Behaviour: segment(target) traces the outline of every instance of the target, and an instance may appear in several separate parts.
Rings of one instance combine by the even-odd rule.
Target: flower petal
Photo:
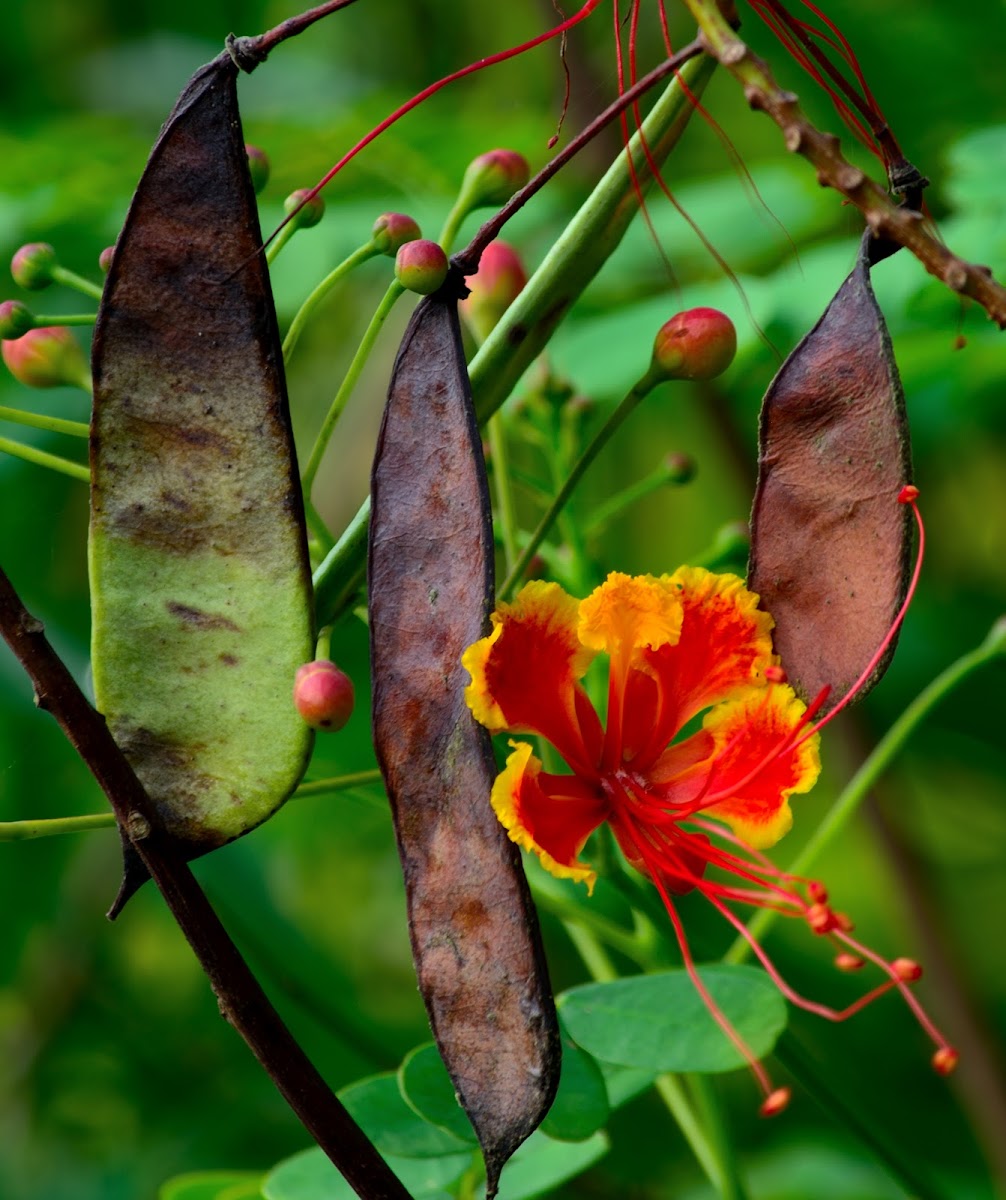
[[[529,743],[511,742],[513,750],[492,789],[491,800],[494,810],[513,841],[524,848],[537,854],[543,866],[556,877],[586,883],[592,892],[597,873],[577,859],[583,844],[608,814],[605,799],[576,777],[543,774],[541,761],[532,756],[532,747]]]
[[[464,695],[474,717],[494,733],[505,731],[538,733],[552,743],[575,770],[592,773],[597,761],[601,736],[600,724],[579,683],[594,654],[582,646],[577,635],[578,602],[555,583],[532,581],[523,588],[512,604],[502,604],[492,615],[493,632],[466,649],[461,662],[473,678]]]
[[[705,718],[704,732],[713,737],[714,751],[698,770],[706,772],[709,786],[704,813],[725,822],[738,837],[756,849],[770,847],[790,829],[793,820],[787,797],[810,790],[820,772],[817,734],[800,743],[801,718],[807,709],[787,685],[774,685],[750,691],[742,698],[717,707]],[[779,754],[780,750],[795,734],[798,745]]]
[[[581,642],[592,650],[607,652],[613,661],[623,656],[631,657],[639,650],[676,644],[680,635],[682,624],[682,607],[678,596],[679,588],[673,585],[670,577],[635,576],[614,572],[579,605],[579,635]]]
[[[770,616],[758,609],[758,596],[748,590],[735,574],[714,574],[701,568],[681,567],[669,580],[677,588],[684,613],[679,641],[643,652],[640,666],[654,677],[658,694],[654,712],[644,704],[633,724],[649,728],[645,741],[627,731],[626,740],[642,745],[633,766],[644,770],[646,759],[655,759],[685,723],[704,708],[739,695],[763,677],[764,670],[773,660],[770,632],[773,624]]]

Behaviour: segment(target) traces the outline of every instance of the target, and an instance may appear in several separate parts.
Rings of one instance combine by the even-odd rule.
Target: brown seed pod
[[[493,540],[484,465],[461,344],[455,296],[441,293],[421,301],[406,332],[395,366],[373,469],[369,575],[374,740],[392,806],[407,895],[411,938],[419,982],[439,1049],[483,1149],[491,1198],[506,1160],[540,1122],[555,1096],[560,1052],[556,1019],[534,911],[515,846],[508,840],[488,801],[496,769],[488,734],[472,718],[462,695],[469,677],[460,664],[463,649],[483,635],[493,596]]]
[[[764,397],[760,430],[760,469],[753,510],[749,583],[775,621],[774,644],[791,684],[807,700],[829,685],[829,705],[837,702],[857,680],[889,631],[906,594],[909,576],[912,515],[909,506],[898,503],[899,490],[911,477],[909,433],[902,389],[886,326],[869,281],[871,234],[866,232],[855,267],[818,322],[787,359]],[[893,653],[893,641],[860,690],[860,696],[881,678]]]

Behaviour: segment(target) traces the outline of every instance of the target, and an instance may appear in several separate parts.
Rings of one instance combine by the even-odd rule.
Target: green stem
[[[584,524],[584,533],[593,536],[603,531],[612,520],[643,499],[665,486],[683,483],[689,481],[679,472],[666,464],[662,464],[651,473],[620,491],[598,506]]]
[[[23,444],[0,437],[0,452],[7,453],[33,463],[59,472],[86,483],[90,484],[90,472],[89,467]]]
[[[53,280],[100,301],[103,293],[102,287],[83,277],[61,266],[56,266],[51,270]],[[51,317],[45,319],[50,323],[55,323]],[[94,316],[89,319],[93,322]]]
[[[791,875],[806,875],[820,854],[843,829],[880,776],[884,772],[918,726],[935,706],[977,669],[1006,652],[1006,618],[1000,619],[980,646],[956,660],[929,684],[907,707],[890,728],[847,785],[788,870]],[[773,909],[761,909],[746,926],[752,939],[761,940],[779,916]],[[725,962],[736,963],[744,961],[752,951],[747,937],[739,936],[723,958]]]
[[[86,326],[93,325],[96,320],[97,313],[55,314],[43,313],[45,314],[35,314],[36,327],[61,326],[67,327],[72,326]]]
[[[294,220],[284,225],[266,250],[265,256],[267,264],[271,266],[278,255],[292,237],[297,230],[298,226]]]
[[[467,197],[462,193],[457,198],[445,221],[440,234],[439,243],[448,257],[452,250],[462,223],[472,209]]]
[[[491,460],[493,488],[496,496],[498,523],[502,541],[505,570],[510,571],[518,557],[518,541],[519,533],[508,465],[508,455],[501,413],[496,413],[488,420],[487,429]]]
[[[298,799],[335,793],[359,787],[368,786],[382,781],[381,771],[375,768],[300,784],[293,794],[293,799]]]
[[[740,1166],[731,1134],[724,1115],[722,1102],[716,1090],[714,1081],[707,1075],[695,1073],[686,1077],[692,1097],[704,1127],[716,1151],[717,1167],[722,1170],[721,1191],[724,1200],[749,1200],[749,1192],[740,1170]]]
[[[620,402],[574,465],[567,478],[526,543],[519,557],[499,590],[499,597],[504,600],[509,598],[516,584],[524,574],[530,561],[586,471],[593,462],[601,450],[653,386],[654,382],[648,374],[639,381]]]
[[[307,494],[304,494],[303,499],[306,521],[310,532],[318,545],[320,557],[323,557],[329,553],[334,544],[333,537],[324,520],[318,512]]]
[[[313,484],[333,430],[352,392],[387,317],[405,289],[396,281],[392,282],[378,306],[364,335],[330,408],[313,447],[302,477],[304,496],[310,496]]]
[[[45,819],[30,819],[4,822],[0,822],[0,841],[18,841],[106,828],[115,826],[116,820],[114,813],[110,812],[104,813]]]
[[[86,423],[63,419],[0,405],[0,420],[7,421],[23,425],[86,439],[89,435],[89,428]]]
[[[351,254],[317,285],[301,306],[294,318],[283,341],[282,348],[284,363],[288,363],[305,325],[322,301],[339,281],[357,266],[380,252],[373,242],[369,241]]]
[[[362,505],[333,548],[314,572],[313,578],[316,618],[319,624],[332,623],[351,606],[365,581],[369,512],[369,500]]]
[[[333,630],[333,626],[330,624],[321,628],[317,636],[315,658],[322,661],[330,660],[331,646],[331,639]]]

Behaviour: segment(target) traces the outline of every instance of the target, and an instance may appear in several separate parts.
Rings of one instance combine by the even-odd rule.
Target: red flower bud
[[[53,269],[58,266],[55,250],[50,244],[40,242],[23,245],[15,253],[11,262],[11,274],[18,285],[27,290],[42,290],[54,282]]]
[[[111,246],[103,249],[99,256],[98,261],[100,270],[106,275],[109,271],[115,250],[115,246]]]
[[[316,660],[303,665],[297,670],[293,692],[294,704],[303,720],[312,728],[322,731],[339,731],[348,721],[354,708],[354,692],[352,680],[333,663],[327,660]]]
[[[732,363],[736,350],[736,331],[731,320],[719,310],[701,307],[677,314],[661,327],[654,342],[651,372],[665,379],[708,380],[722,373]]]
[[[20,383],[33,387],[77,386],[89,391],[89,370],[81,346],[67,327],[40,327],[31,330],[16,340],[2,341],[2,357],[11,373]]]
[[[421,229],[417,222],[408,215],[393,212],[381,214],[374,223],[372,231],[373,243],[381,253],[392,257],[396,256],[399,249],[407,243],[421,238]]]
[[[406,243],[400,247],[396,255],[395,274],[400,284],[407,289],[422,295],[432,294],[440,288],[447,276],[448,262],[445,252],[438,243],[425,239],[417,239]]]
[[[288,214],[294,213],[289,223],[296,229],[305,229],[317,225],[323,217],[325,210],[325,201],[320,195],[316,195],[304,203],[305,198],[309,195],[311,189],[297,189],[288,196],[284,202],[284,211]]]
[[[959,1061],[959,1052],[950,1046],[942,1046],[934,1053],[931,1061],[935,1071],[942,1076],[947,1076],[954,1071]]]
[[[259,147],[245,143],[245,149],[248,161],[248,165],[254,191],[256,195],[262,192],[268,181],[271,169],[268,157]]]
[[[36,321],[34,316],[28,308],[19,301],[7,300],[0,303],[0,339],[18,339],[35,327]]]
[[[470,295],[459,303],[460,312],[479,340],[486,338],[527,282],[527,276],[517,251],[506,242],[498,240],[489,244],[483,252],[477,273],[467,279]]]
[[[477,156],[467,167],[462,183],[461,194],[469,211],[478,207],[503,205],[530,180],[530,167],[524,156],[514,150],[496,149]]]

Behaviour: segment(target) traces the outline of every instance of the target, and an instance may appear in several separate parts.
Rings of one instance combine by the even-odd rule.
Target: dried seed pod
[[[815,327],[793,351],[770,386],[763,403],[760,432],[760,470],[753,510],[749,584],[775,619],[774,644],[793,687],[808,700],[828,685],[833,703],[852,687],[889,631],[908,587],[912,516],[909,506],[898,503],[898,493],[911,476],[909,433],[902,389],[886,327],[870,283],[870,232],[866,232],[855,267]],[[859,693],[878,682],[893,655],[893,642]]]
[[[469,677],[461,665],[462,650],[483,635],[493,593],[493,543],[484,465],[461,344],[456,300],[441,292],[420,303],[406,332],[394,369],[373,471],[369,565],[374,741],[391,800],[406,884],[411,937],[420,986],[441,1054],[482,1146],[491,1198],[504,1162],[541,1121],[555,1094],[560,1054],[556,1020],[534,912],[515,846],[508,840],[488,801],[496,769],[487,733],[471,718],[462,693]]]
[[[92,658],[97,705],[155,803],[164,826],[188,858],[229,841],[264,821],[294,789],[306,764],[312,734],[289,702],[295,670],[313,653],[310,575],[278,332],[238,112],[233,61],[225,54],[196,73],[180,96],[152,151],[115,248],[94,335],[94,407],[91,432],[92,492],[89,548],[93,615]],[[125,880],[120,905],[142,877]]]

